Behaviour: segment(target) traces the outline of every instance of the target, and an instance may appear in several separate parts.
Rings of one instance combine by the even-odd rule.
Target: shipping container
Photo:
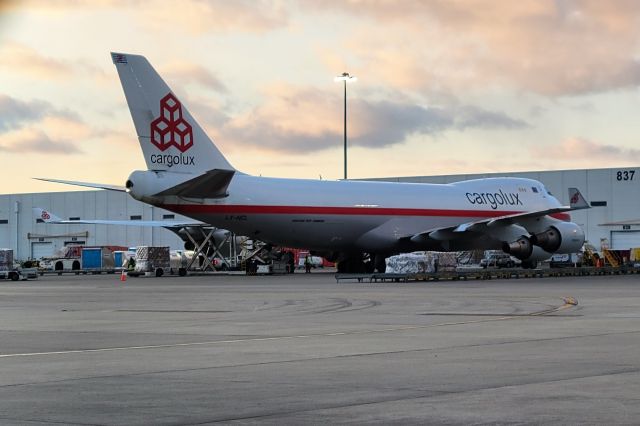
[[[81,254],[81,269],[87,271],[91,271],[114,270],[114,259],[112,250],[107,247],[83,247]]]

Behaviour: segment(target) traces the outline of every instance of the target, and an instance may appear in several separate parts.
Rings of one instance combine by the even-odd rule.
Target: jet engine
[[[541,232],[530,237],[530,242],[547,252],[554,253],[574,253],[580,250],[584,243],[585,239],[584,232],[581,227],[574,223],[570,222],[560,222]]]
[[[529,238],[523,236],[518,239],[510,243],[508,242],[503,242],[502,249],[505,252],[521,260],[526,259],[530,257],[533,251],[533,246]]]

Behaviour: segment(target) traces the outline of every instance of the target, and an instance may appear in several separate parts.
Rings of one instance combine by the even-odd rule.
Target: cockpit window
[[[532,187],[532,191],[535,193],[538,193],[538,189],[536,187]]]

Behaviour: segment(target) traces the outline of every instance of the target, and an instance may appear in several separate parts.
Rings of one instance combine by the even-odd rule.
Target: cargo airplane
[[[338,263],[339,272],[362,272],[366,268],[384,271],[386,256],[419,250],[452,251],[476,249],[500,249],[521,260],[526,267],[535,267],[537,261],[549,258],[554,253],[569,253],[578,251],[584,243],[584,233],[580,226],[570,221],[569,211],[589,206],[577,189],[570,189],[571,206],[563,206],[540,182],[531,179],[507,177],[470,180],[447,184],[398,183],[344,180],[338,181],[291,179],[251,176],[235,169],[224,156],[144,56],[112,53],[148,170],[132,171],[124,187],[48,179],[54,181],[110,190],[126,191],[135,199],[194,219],[195,223],[207,224],[276,245],[304,248]],[[366,255],[372,260],[365,264]]]

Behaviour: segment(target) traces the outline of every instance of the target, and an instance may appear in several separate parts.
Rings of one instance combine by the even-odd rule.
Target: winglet
[[[62,221],[63,220],[54,214],[44,209],[38,207],[34,207],[33,209],[34,215],[37,219],[41,219],[43,222],[48,223],[54,223]]]
[[[572,210],[586,209],[590,208],[589,204],[577,188],[568,188],[569,194],[570,206]]]

